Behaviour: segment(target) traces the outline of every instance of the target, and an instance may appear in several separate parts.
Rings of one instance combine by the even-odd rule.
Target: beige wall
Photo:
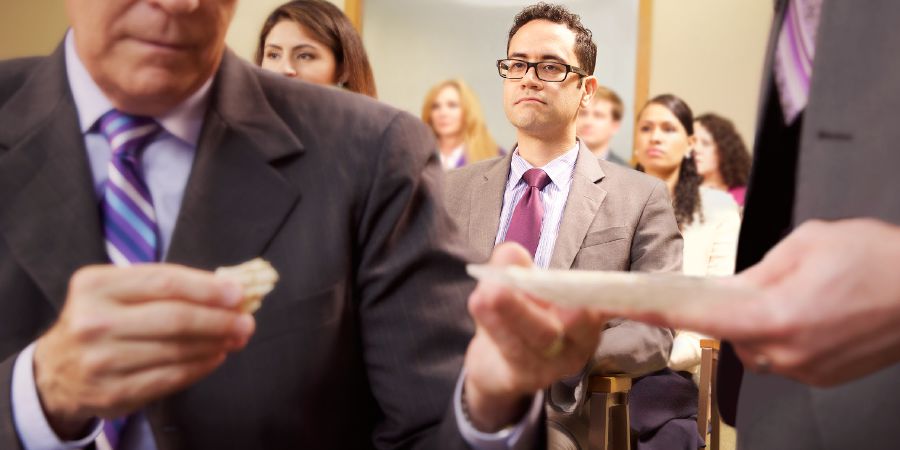
[[[49,54],[56,47],[61,40],[67,27],[67,21],[62,0],[0,0],[0,55],[0,59],[4,59],[25,56]]]
[[[732,119],[748,145],[752,145],[758,96],[767,40],[773,13],[773,2],[761,0],[655,0],[653,4],[651,62],[649,96],[668,92],[676,94],[686,100],[696,114],[712,111]]]
[[[62,0],[0,0],[0,59],[50,53],[60,41],[67,27],[67,21]],[[261,25],[265,18],[273,9],[288,0],[240,0],[231,26],[227,36],[227,43],[240,55],[251,60],[255,50],[256,41]],[[329,0],[343,9],[344,0]]]

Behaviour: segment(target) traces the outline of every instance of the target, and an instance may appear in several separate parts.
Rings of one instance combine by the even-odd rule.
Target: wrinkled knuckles
[[[161,318],[168,333],[175,336],[187,335],[195,327],[195,319],[192,314],[181,310],[176,311],[167,311]]]
[[[117,355],[110,354],[112,353],[105,350],[95,350],[82,355],[80,359],[80,369],[82,376],[88,379],[95,379],[100,378],[109,372],[114,363],[117,359]]]
[[[94,292],[102,289],[105,285],[106,274],[109,270],[109,266],[95,265],[83,267],[77,270],[72,276],[69,283],[69,293],[88,292]]]
[[[154,292],[158,298],[177,298],[180,291],[180,285],[174,276],[167,270],[149,272],[143,281],[146,287],[147,292]]]
[[[112,323],[100,314],[74,314],[74,317],[70,317],[66,322],[68,325],[68,332],[75,341],[79,343],[84,344],[96,341],[110,330]]]

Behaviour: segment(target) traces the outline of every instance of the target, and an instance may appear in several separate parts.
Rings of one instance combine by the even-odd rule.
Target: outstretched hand
[[[473,424],[483,431],[495,431],[517,420],[523,413],[534,394],[559,379],[580,372],[594,352],[606,321],[606,315],[584,309],[564,309],[489,282],[480,282],[469,298],[469,310],[476,323],[476,333],[466,353],[465,401]],[[489,264],[529,266],[533,263],[527,250],[516,244],[504,243],[494,250]]]
[[[815,386],[831,386],[859,378],[900,361],[900,279],[897,270],[900,265],[900,227],[869,219],[855,219],[832,222],[811,221],[803,224],[770,251],[762,261],[727,282],[754,287],[763,293],[758,299],[726,299],[698,314],[685,310],[651,314],[632,311],[614,311],[616,315],[664,326],[697,331],[730,341],[746,367],[752,370],[773,372]]]

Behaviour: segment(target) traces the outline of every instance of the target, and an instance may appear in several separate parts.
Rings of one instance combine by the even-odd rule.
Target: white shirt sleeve
[[[462,390],[465,378],[464,369],[460,376],[455,389],[453,398],[456,420],[461,434],[465,441],[475,450],[520,450],[537,448],[539,443],[535,442],[544,402],[544,395],[543,390],[536,394],[527,413],[519,423],[494,433],[481,432],[474,427],[463,412],[462,397]]]
[[[33,366],[35,343],[33,343],[19,354],[14,365],[12,381],[12,398],[13,420],[23,447],[27,450],[76,450],[87,446],[98,437],[102,429],[102,421],[97,420],[90,433],[82,439],[75,441],[61,441],[49,425],[42,408],[34,379]]]

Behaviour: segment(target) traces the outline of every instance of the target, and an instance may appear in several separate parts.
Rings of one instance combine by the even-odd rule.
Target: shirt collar
[[[70,29],[67,33],[65,40],[65,53],[67,77],[78,114],[82,133],[88,133],[94,125],[104,114],[113,109],[113,105],[97,85],[92,78],[75,50],[74,31]],[[196,147],[202,127],[204,117],[207,107],[213,78],[211,77],[205,84],[187,99],[165,114],[154,117],[164,130],[192,147]]]
[[[444,154],[439,152],[441,157],[442,164],[445,169],[451,169],[460,167],[464,159],[465,144],[463,143],[451,150],[449,155],[445,156]]]
[[[553,183],[559,188],[563,188],[570,185],[580,147],[580,141],[577,139],[575,145],[560,156],[551,161],[541,168],[547,173]],[[508,188],[511,188],[520,182],[525,172],[534,167],[518,154],[518,145],[513,152],[510,172],[508,184]]]

